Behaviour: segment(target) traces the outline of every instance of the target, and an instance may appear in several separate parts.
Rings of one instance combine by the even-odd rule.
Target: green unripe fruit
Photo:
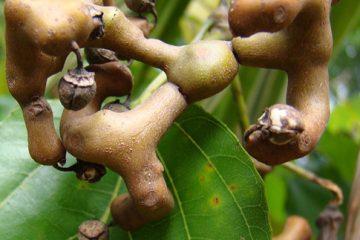
[[[183,47],[180,51],[176,60],[169,64],[168,70],[166,71],[169,81],[179,86],[182,93],[187,97],[187,101],[191,102],[203,99],[211,96],[223,90],[234,78],[238,71],[238,64],[236,59],[232,52],[230,44],[222,41],[203,41]]]

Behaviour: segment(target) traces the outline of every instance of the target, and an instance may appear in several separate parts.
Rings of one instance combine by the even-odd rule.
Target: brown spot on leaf
[[[214,166],[210,163],[209,162],[206,166],[206,170],[209,172],[215,171],[214,170]]]
[[[236,192],[237,188],[238,187],[234,184],[230,184],[229,187],[230,191],[232,192]]]
[[[218,196],[214,196],[211,200],[211,203],[213,207],[219,207],[221,203],[221,201],[219,197]]]

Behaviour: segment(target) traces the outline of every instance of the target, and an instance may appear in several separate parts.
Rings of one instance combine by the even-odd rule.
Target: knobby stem
[[[158,75],[148,86],[143,92],[140,97],[132,102],[130,106],[132,108],[140,104],[147,99],[162,85],[167,81],[167,77],[165,72],[161,71]],[[192,43],[194,43],[199,41],[204,38],[205,34],[211,29],[215,22],[213,18],[209,17],[204,23],[201,28],[197,34],[191,42]]]
[[[335,197],[330,203],[334,206],[338,206],[342,204],[343,200],[343,194],[341,188],[333,182],[327,179],[320,178],[312,172],[300,167],[293,163],[289,162],[281,165],[279,165],[301,177],[317,184],[323,188],[333,193]],[[243,134],[245,130],[249,127],[249,119],[246,104],[242,90],[241,82],[238,76],[233,82],[231,86],[232,91],[237,110],[238,115],[239,119],[239,124]],[[265,174],[270,171],[263,171],[263,169],[257,160],[254,159],[254,162],[257,169],[261,174]]]

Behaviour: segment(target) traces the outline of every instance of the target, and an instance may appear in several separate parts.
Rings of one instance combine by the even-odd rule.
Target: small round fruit
[[[89,220],[84,222],[79,226],[78,237],[79,240],[105,240],[109,239],[109,233],[108,226],[102,222],[98,220]]]
[[[63,106],[67,109],[76,111],[81,109],[84,107],[94,98],[96,91],[95,75],[93,72],[89,72],[84,69],[80,69],[76,68],[68,72],[60,81],[58,86],[59,98]]]

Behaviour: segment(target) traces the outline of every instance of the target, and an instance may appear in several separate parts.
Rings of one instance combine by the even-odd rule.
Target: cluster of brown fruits
[[[332,4],[332,0],[274,0],[270,1],[252,0],[234,0],[229,11],[229,24],[234,37],[231,41],[201,41],[183,46],[173,46],[158,40],[146,38],[152,25],[142,18],[130,18],[125,16],[122,11],[113,6],[113,1],[87,0],[73,0],[66,3],[60,0],[6,0],[5,5],[7,56],[6,70],[9,90],[19,103],[22,109],[28,133],[28,146],[31,157],[40,164],[53,165],[60,169],[67,150],[78,159],[78,163],[67,170],[76,172],[78,177],[91,182],[96,181],[105,173],[105,166],[120,174],[126,183],[129,193],[118,197],[113,202],[111,210],[115,222],[125,229],[136,229],[169,213],[174,204],[172,196],[163,178],[163,167],[156,155],[155,150],[160,139],[175,119],[191,103],[212,96],[227,87],[238,72],[239,64],[243,65],[284,70],[288,75],[287,104],[277,104],[267,109],[255,125],[251,126],[245,134],[245,147],[253,157],[269,165],[275,165],[306,155],[314,148],[324,129],[329,116],[328,75],[327,65],[332,51],[332,37],[329,17]],[[129,109],[128,105],[117,102],[112,103],[101,109],[102,103],[107,96],[129,96],[133,86],[131,70],[118,59],[125,60],[135,59],[161,69],[166,73],[168,81],[147,100],[133,109]],[[77,54],[78,66],[63,77],[59,84],[59,97],[65,108],[60,125],[61,141],[56,133],[51,109],[43,97],[47,78],[62,69],[66,58],[72,50]],[[128,7],[140,13],[151,12],[157,18],[154,0],[125,0]],[[85,48],[89,66],[83,67],[79,48]]]

